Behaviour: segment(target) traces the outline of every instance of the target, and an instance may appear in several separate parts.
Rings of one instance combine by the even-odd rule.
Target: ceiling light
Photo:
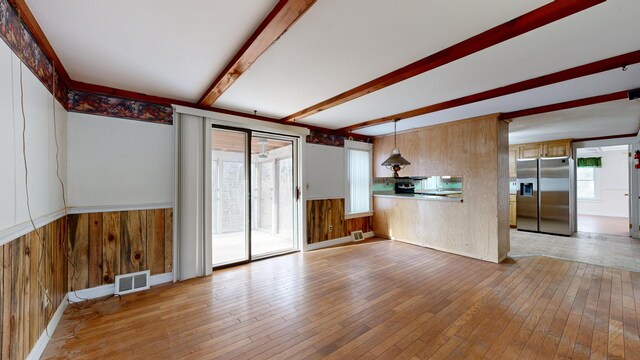
[[[397,146],[397,128],[396,126],[397,120],[394,120],[394,147],[392,151],[390,156],[381,164],[393,172],[393,177],[395,178],[399,177],[398,171],[402,169],[408,165],[410,165],[410,162],[403,158]]]

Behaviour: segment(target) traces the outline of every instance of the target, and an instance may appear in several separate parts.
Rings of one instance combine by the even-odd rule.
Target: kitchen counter
[[[429,195],[417,193],[413,194],[406,194],[390,192],[378,192],[373,194],[374,197],[396,198],[401,199],[408,199],[423,200],[432,201],[455,202],[463,203],[463,198],[459,195],[440,196],[436,195]]]

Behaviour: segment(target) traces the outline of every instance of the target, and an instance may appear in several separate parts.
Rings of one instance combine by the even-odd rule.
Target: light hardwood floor
[[[379,242],[289,255],[214,272],[213,276],[155,288],[145,292],[67,310],[54,337],[65,338],[76,327],[76,338],[51,341],[43,358],[233,359],[354,359],[497,358],[514,359],[539,358],[640,358],[639,320],[640,300],[640,274],[611,268],[544,257],[525,257],[494,264],[392,241]]]

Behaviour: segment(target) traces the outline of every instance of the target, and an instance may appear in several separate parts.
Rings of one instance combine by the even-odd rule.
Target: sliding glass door
[[[271,135],[265,134],[253,134],[251,142],[251,168],[253,173],[252,182],[252,203],[251,254],[253,258],[294,250],[296,247],[294,233],[295,186],[293,164],[293,141],[281,138],[275,138]]]
[[[245,262],[255,259],[297,250],[297,204],[296,193],[297,175],[295,145],[296,140],[285,136],[263,133],[254,133],[249,130],[214,127],[211,131],[211,162],[210,166],[211,196],[212,266],[216,267]]]
[[[249,195],[247,177],[249,173],[247,166],[248,161],[247,145],[250,137],[249,132],[214,128],[211,132],[211,158],[212,244],[213,266],[220,266],[249,260],[249,237],[247,212]]]

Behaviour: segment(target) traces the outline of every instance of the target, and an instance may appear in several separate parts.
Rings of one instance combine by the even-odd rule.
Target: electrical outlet
[[[333,230],[333,226],[331,225],[329,225],[329,232],[332,232]]]

